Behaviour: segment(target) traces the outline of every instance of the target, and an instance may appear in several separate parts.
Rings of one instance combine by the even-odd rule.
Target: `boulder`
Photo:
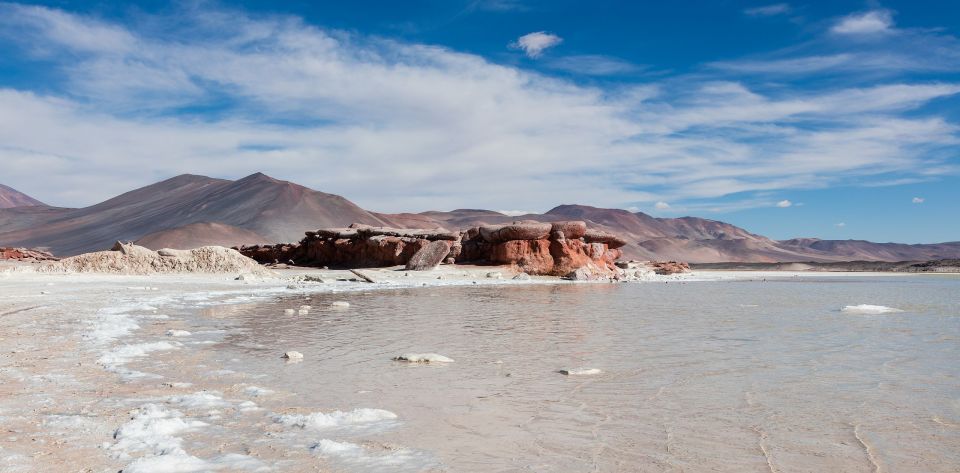
[[[570,272],[563,277],[566,279],[576,281],[591,281],[597,279],[591,270],[585,266],[577,268],[576,270]]]
[[[550,237],[551,224],[547,223],[533,222],[517,222],[512,224],[495,226],[493,225],[487,225],[479,227],[479,233],[486,242],[495,244],[505,242],[519,240],[535,240],[546,239]]]
[[[584,241],[588,243],[602,243],[607,245],[611,249],[617,249],[626,245],[627,241],[616,235],[600,230],[591,229],[586,232],[583,237]]]
[[[499,243],[499,231],[501,227],[500,225],[484,225],[477,228],[477,232],[480,237],[486,242],[491,243]]]
[[[450,245],[448,241],[442,240],[436,240],[430,242],[424,246],[409,259],[406,264],[406,269],[418,271],[434,269],[437,266],[446,258],[450,251]]]
[[[550,232],[552,227],[550,223],[528,222],[516,223],[505,225],[499,229],[498,234],[499,241],[530,240],[539,240],[549,238]]]
[[[551,223],[551,235],[555,234],[559,236],[561,231],[563,237],[569,239],[578,239],[584,237],[587,231],[586,223],[582,221],[561,221]],[[553,238],[556,239],[563,239],[561,238]]]

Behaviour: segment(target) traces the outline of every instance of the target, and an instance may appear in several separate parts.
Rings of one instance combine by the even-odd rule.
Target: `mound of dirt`
[[[179,250],[163,249],[156,251],[130,243],[118,243],[109,251],[86,253],[41,266],[37,271],[46,272],[104,273],[136,275],[202,273],[214,274],[225,273],[247,273],[259,276],[269,276],[271,272],[235,250],[217,246],[208,246],[190,250]]]

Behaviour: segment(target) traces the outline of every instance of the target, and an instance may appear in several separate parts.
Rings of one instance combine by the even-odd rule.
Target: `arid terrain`
[[[854,240],[822,240],[808,237],[777,241],[720,221],[694,217],[655,218],[641,212],[576,205],[560,205],[543,214],[511,216],[488,210],[429,211],[420,213],[386,214],[365,210],[341,196],[327,194],[258,173],[236,181],[193,175],[182,175],[129,192],[90,207],[76,209],[45,206],[9,188],[0,188],[0,213],[0,246],[46,248],[60,257],[110,248],[116,240],[133,241],[151,248],[190,248],[206,245],[232,246],[268,243],[292,243],[302,239],[305,231],[326,227],[345,227],[353,223],[401,228],[438,228],[461,230],[486,224],[503,224],[518,221],[550,222],[576,220],[585,221],[590,227],[616,234],[628,242],[622,249],[625,259],[685,261],[695,263],[735,262],[767,262],[918,261],[960,257],[960,242],[915,245]]]

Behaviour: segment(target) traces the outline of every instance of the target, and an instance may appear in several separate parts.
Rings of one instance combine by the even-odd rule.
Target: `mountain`
[[[495,211],[476,209],[391,214],[366,211],[346,199],[257,173],[236,181],[184,174],[126,193],[90,207],[75,209],[51,207],[39,204],[0,209],[0,246],[47,248],[61,256],[108,248],[117,240],[131,240],[152,248],[189,248],[211,244],[230,245],[300,241],[304,231],[325,227],[341,227],[354,223],[407,228],[432,228],[461,229],[484,224],[499,224],[528,220],[534,221],[585,220],[591,226],[623,236],[629,243],[623,248],[626,258],[649,260],[678,260],[696,263],[749,262],[914,261],[960,257],[960,242],[921,245],[807,238],[777,241],[721,221],[692,217],[658,219],[644,213],[579,205],[560,205],[543,214],[509,216]]]
[[[631,212],[619,209],[606,209],[580,205],[560,205],[543,214],[530,214],[513,217],[491,211],[467,209],[444,212],[425,212],[419,215],[431,218],[439,226],[458,228],[486,224],[497,224],[520,220],[551,221],[576,219],[587,221],[588,225],[621,235],[630,242],[623,249],[626,258],[661,260],[675,260],[701,263],[724,262],[780,262],[813,261],[821,262],[858,260],[871,261],[914,261],[960,257],[960,242],[920,245],[878,243],[856,240],[823,240],[807,238],[782,241],[773,240],[724,222],[694,217],[670,218],[655,218],[641,212]]]
[[[32,213],[0,211],[0,245],[50,248],[58,257],[109,248],[115,240],[137,240],[149,236],[150,245],[172,246],[179,241],[218,241],[213,238],[199,238],[203,227],[183,227],[196,223],[223,224],[251,233],[243,233],[223,227],[205,227],[220,232],[220,243],[229,245],[259,240],[274,241],[299,241],[305,230],[329,226],[345,226],[355,222],[377,225],[393,225],[393,223],[364,210],[340,196],[315,191],[302,186],[257,173],[235,181],[192,175],[182,175],[126,193],[95,205],[79,209],[62,209]],[[31,225],[24,225],[24,219],[31,219]],[[165,245],[164,236],[170,238],[169,245]],[[180,228],[177,232],[157,233]]]
[[[34,206],[41,206],[46,205],[41,202],[10,187],[0,184],[0,209],[7,208]]]

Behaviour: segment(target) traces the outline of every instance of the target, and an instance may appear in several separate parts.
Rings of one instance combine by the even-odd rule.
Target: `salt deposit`
[[[195,393],[170,397],[169,402],[187,409],[211,409],[229,407],[230,403],[222,398],[219,392],[212,391],[200,391]]]
[[[862,304],[851,306],[852,305],[844,306],[841,310],[842,312],[847,313],[854,314],[877,315],[882,314],[904,312],[900,309],[879,305]]]
[[[349,442],[336,441],[328,439],[321,439],[311,447],[311,452],[346,467],[350,470],[363,471],[381,471],[395,473],[433,471],[439,467],[428,454],[406,448],[384,445],[379,448],[374,445],[361,445]]]
[[[164,341],[159,342],[153,342],[134,344],[121,345],[110,350],[105,353],[98,359],[98,363],[102,365],[106,370],[117,373],[129,378],[136,377],[147,377],[152,375],[123,368],[123,365],[134,359],[146,356],[152,352],[177,349],[181,345],[177,345]]]
[[[114,434],[115,444],[110,447],[111,451],[115,452],[115,456],[121,459],[129,458],[132,453],[143,452],[151,456],[172,455],[168,460],[177,461],[183,461],[192,458],[182,449],[182,440],[177,435],[206,426],[204,422],[184,419],[182,414],[178,411],[168,409],[161,405],[153,404],[146,404],[137,410],[130,420],[117,429]]]
[[[575,368],[573,369],[564,369],[557,371],[561,374],[570,376],[593,375],[601,374],[602,370],[594,368]]]
[[[262,470],[266,466],[259,460],[242,454],[227,454],[208,460],[201,459],[188,453],[183,447],[183,439],[179,436],[209,425],[201,421],[185,419],[179,411],[171,410],[156,404],[146,404],[136,411],[129,421],[123,424],[114,434],[115,443],[108,448],[115,458],[126,461],[133,459],[122,471],[126,473],[183,473],[220,470],[233,471],[245,470],[252,471]]]
[[[331,307],[336,308],[346,308],[350,307],[350,303],[345,301],[336,301],[332,303],[331,302]]]
[[[215,246],[210,246],[189,250],[169,250],[165,252],[169,256],[132,244],[122,244],[118,242],[111,251],[87,253],[42,265],[37,270],[41,272],[96,273],[110,273],[134,275],[165,273],[242,273],[260,277],[268,276],[272,273],[254,261],[231,249]]]
[[[318,430],[396,420],[398,416],[394,413],[386,410],[367,408],[359,408],[344,412],[339,410],[328,413],[317,412],[309,414],[287,414],[274,416],[275,422],[291,427]]]
[[[192,333],[188,331],[184,330],[168,330],[166,333],[167,336],[176,337],[187,337],[192,335]]]
[[[408,353],[397,356],[393,359],[396,361],[404,361],[416,363],[452,363],[454,360],[445,356],[435,353]]]
[[[249,386],[244,389],[244,394],[251,396],[256,397],[268,395],[274,393],[274,391],[269,389],[263,388],[256,386]]]

